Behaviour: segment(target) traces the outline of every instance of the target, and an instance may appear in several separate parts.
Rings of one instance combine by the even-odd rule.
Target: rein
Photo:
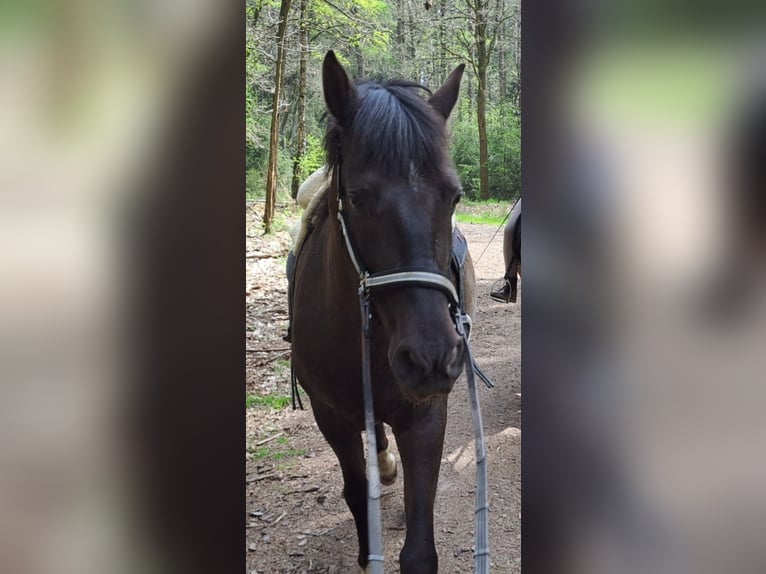
[[[478,392],[475,381],[474,363],[468,342],[471,320],[463,311],[461,298],[451,280],[443,273],[426,268],[395,269],[370,275],[358,253],[348,229],[343,203],[345,194],[341,184],[341,156],[339,146],[336,170],[336,189],[338,200],[338,212],[337,216],[347,252],[359,278],[358,292],[362,324],[361,338],[363,394],[367,443],[368,507],[368,531],[369,545],[368,566],[370,574],[383,574],[383,547],[380,503],[381,491],[375,431],[375,421],[370,366],[370,348],[372,312],[370,302],[374,292],[385,288],[408,287],[425,287],[439,290],[447,296],[453,321],[458,334],[464,341],[464,364],[472,413],[472,421],[475,440],[477,478],[474,557],[476,574],[489,574],[489,564],[487,460]]]

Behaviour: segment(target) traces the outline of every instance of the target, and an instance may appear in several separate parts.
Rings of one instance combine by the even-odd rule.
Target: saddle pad
[[[300,186],[296,199],[299,204],[305,209],[302,215],[299,228],[291,230],[291,235],[293,235],[293,245],[291,249],[293,253],[298,253],[311,225],[313,212],[317,205],[323,197],[330,185],[330,173],[326,166],[323,167],[311,174]]]
[[[458,269],[460,269],[464,266],[468,251],[467,241],[461,231],[456,226],[452,233],[452,254],[454,259],[457,264]]]

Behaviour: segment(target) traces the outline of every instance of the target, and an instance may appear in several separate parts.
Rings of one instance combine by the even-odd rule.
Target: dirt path
[[[284,258],[289,240],[285,231],[263,240],[254,210],[248,210],[247,308],[248,312],[247,390],[251,404],[247,411],[247,573],[356,573],[357,542],[353,520],[342,498],[342,485],[337,460],[316,427],[306,398],[306,411],[292,411],[283,398],[290,395],[287,345],[281,338],[286,328]],[[503,274],[502,236],[500,232],[477,265],[479,310],[474,320],[472,347],[476,359],[495,382],[495,390],[479,385],[489,454],[490,534],[493,573],[520,573],[520,343],[520,306],[492,301],[487,295],[493,282]],[[475,475],[470,410],[463,377],[456,384],[449,403],[449,418],[435,510],[436,542],[442,573],[473,573],[472,557]],[[392,486],[384,488],[382,503],[386,572],[398,573],[398,555],[405,539],[402,481]],[[490,225],[460,224],[475,258],[479,255],[496,229]],[[277,254],[277,258],[262,257],[267,253]]]

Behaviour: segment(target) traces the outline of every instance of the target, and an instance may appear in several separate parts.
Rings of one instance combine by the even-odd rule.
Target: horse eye
[[[375,197],[370,188],[354,188],[346,190],[348,203],[350,207],[363,212],[363,216],[374,205]]]
[[[460,201],[463,195],[462,191],[455,195],[455,196],[452,201],[451,207],[453,212],[455,210],[457,205]]]

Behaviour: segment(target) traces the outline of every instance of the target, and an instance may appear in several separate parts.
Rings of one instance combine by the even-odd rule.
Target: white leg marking
[[[378,462],[380,473],[380,480],[383,485],[390,485],[395,482],[397,475],[397,464],[395,455],[389,451],[391,449],[387,449],[378,454]]]

